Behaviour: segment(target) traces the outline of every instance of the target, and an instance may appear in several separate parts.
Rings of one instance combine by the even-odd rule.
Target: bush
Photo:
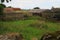
[[[0,15],[3,15],[3,8],[0,4]]]
[[[0,15],[3,15],[3,8],[7,7],[3,4],[0,4]]]
[[[43,17],[49,20],[54,21],[60,21],[60,8],[53,8],[50,10],[48,9],[42,12],[42,17]]]
[[[57,20],[60,20],[60,13],[56,13],[53,17],[54,18]]]
[[[0,20],[3,20],[3,15],[4,17],[3,11],[6,6],[4,4],[0,4]]]
[[[41,9],[39,7],[35,7],[34,9]]]

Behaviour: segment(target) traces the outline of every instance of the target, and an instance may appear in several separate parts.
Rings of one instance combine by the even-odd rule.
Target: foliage
[[[60,8],[53,8],[50,10],[46,10],[42,12],[42,16],[43,14],[42,18],[43,17],[50,20],[57,20],[55,21],[60,20]]]
[[[60,20],[60,8],[53,8],[50,10],[54,13],[54,17],[53,18],[57,19],[55,20]]]
[[[0,34],[4,33],[3,34],[10,32],[17,32],[22,33],[25,40],[31,40],[32,37],[35,37],[39,39],[41,38],[41,36],[47,32],[52,32],[58,30],[60,30],[60,23],[47,22],[40,20],[38,22],[37,18],[35,21],[35,19],[31,19],[29,20],[25,20],[13,21],[0,21],[0,26],[2,23],[2,28],[1,26],[2,32],[0,29]],[[32,24],[33,24],[36,23],[35,25],[37,24],[38,25],[42,23],[45,23],[43,24],[41,25],[45,27],[40,29],[38,28],[36,28],[32,26],[29,25]],[[48,28],[46,29],[44,29],[46,26],[47,24]],[[36,17],[35,16],[35,18],[36,18]],[[40,22],[40,23],[39,24],[39,22]],[[36,26],[36,27],[37,27],[38,26]]]
[[[6,6],[4,4],[0,4],[0,15],[3,15],[3,10]]]
[[[48,29],[48,27],[45,23],[43,20],[43,22],[39,21],[36,21],[31,24],[30,25],[30,26],[36,28],[41,29],[45,28],[43,29]]]
[[[5,0],[1,0],[1,3],[5,2]],[[12,0],[6,0],[7,3]]]
[[[53,18],[57,19],[55,20],[60,20],[60,13],[56,13]]]
[[[0,4],[2,6],[5,8],[7,6],[4,4]]]
[[[34,9],[41,9],[39,7],[35,7]]]
[[[50,10],[54,13],[60,13],[60,8],[53,8]]]
[[[52,11],[48,9],[44,11],[42,12],[44,13],[52,13]]]

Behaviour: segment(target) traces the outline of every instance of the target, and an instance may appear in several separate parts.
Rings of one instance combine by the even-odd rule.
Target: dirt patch
[[[30,40],[38,40],[38,38],[34,37]]]
[[[47,33],[42,36],[40,40],[60,40],[60,31],[58,31],[51,33]]]
[[[0,35],[0,40],[23,40],[23,38],[22,34],[18,33],[6,33],[8,34]]]

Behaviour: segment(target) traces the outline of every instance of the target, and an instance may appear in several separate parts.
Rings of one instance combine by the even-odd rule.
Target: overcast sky
[[[43,9],[47,9],[52,7],[52,6],[56,7],[60,7],[60,0],[12,0],[11,2],[7,3],[5,1],[4,5],[5,4],[8,6],[16,7],[24,9],[31,9],[35,7],[39,7]]]

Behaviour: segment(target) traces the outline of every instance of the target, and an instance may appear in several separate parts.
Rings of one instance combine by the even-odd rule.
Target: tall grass
[[[18,20],[18,21],[0,21],[0,34],[8,33],[8,32],[18,32],[23,34],[23,36],[25,40],[31,40],[32,37],[36,37],[36,38],[40,39],[43,34],[47,32],[53,32],[54,31],[60,30],[60,23],[47,22],[47,21],[43,21],[43,20],[37,20],[36,18],[38,18],[38,17],[32,17],[31,19],[28,20]],[[44,26],[44,28],[42,28],[41,29],[39,27],[37,27],[38,25]],[[33,26],[30,26],[32,24]],[[37,26],[35,27],[35,25]],[[46,29],[47,26],[47,29]],[[33,18],[33,19],[32,18]],[[36,20],[35,19],[36,19]],[[36,27],[37,27],[37,28]]]

